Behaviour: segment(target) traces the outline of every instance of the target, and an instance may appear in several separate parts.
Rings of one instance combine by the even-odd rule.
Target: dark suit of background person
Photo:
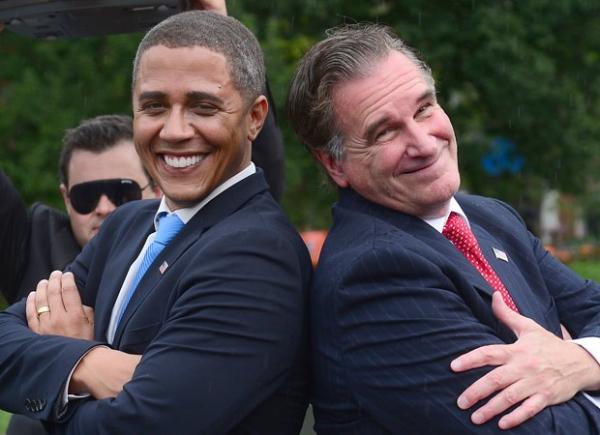
[[[64,414],[61,400],[66,381],[74,366],[94,346],[105,344],[107,329],[113,306],[125,276],[149,234],[153,232],[158,202],[137,201],[120,207],[107,220],[71,266],[84,304],[95,308],[94,342],[55,335],[37,335],[26,327],[22,301],[0,315],[0,406],[10,411],[57,423],[54,427],[56,433],[226,433],[295,434],[300,430],[307,403],[307,351],[306,294],[312,269],[306,246],[271,196],[260,169],[210,200],[165,248],[142,279],[123,315],[111,346],[121,352],[143,354],[132,379],[114,399],[70,401]],[[247,141],[261,127],[249,113],[260,113],[261,124],[265,111],[252,112],[215,110],[210,132],[221,141],[198,136],[207,122],[188,113],[200,107],[187,97],[191,92],[204,98],[205,92],[218,92],[206,101],[225,99],[227,105],[242,99],[237,82],[229,80],[222,64],[214,70],[215,52],[200,46],[173,48],[158,43],[142,53],[141,62],[161,62],[157,74],[165,79],[165,69],[179,77],[197,77],[200,61],[210,84],[223,82],[224,92],[201,82],[197,87],[167,80],[141,79],[152,72],[141,67],[138,79],[147,86],[155,86],[185,108],[186,122],[199,122],[181,129],[194,134],[193,143],[201,143],[212,165],[202,165],[191,173],[199,186],[212,185],[203,180],[207,170],[221,163],[222,155],[210,153],[214,146],[226,153],[243,153],[243,162],[250,157]],[[252,55],[261,57],[257,42],[247,29],[231,18],[200,12],[190,12],[172,17],[156,27],[181,39],[182,28],[196,36],[198,31],[231,34],[236,47],[252,44]],[[136,144],[147,166],[165,194],[163,200],[177,202],[168,196],[181,190],[162,170],[163,161],[150,144],[155,137],[139,140],[136,123]],[[157,117],[154,104],[145,110],[138,86],[134,86],[135,110],[151,112],[138,122],[153,123]],[[160,143],[174,152],[184,146],[183,141],[161,137]],[[183,170],[177,177],[188,181],[184,187],[202,192]],[[170,61],[180,59],[183,51],[189,56],[183,71]],[[173,120],[169,116],[164,136],[175,135]],[[259,94],[252,106],[266,108]],[[233,135],[239,127],[241,136]]]
[[[333,224],[324,245],[312,283],[310,301],[312,377],[312,401],[318,435],[441,434],[600,434],[600,410],[578,390],[597,384],[598,364],[581,345],[562,341],[561,322],[576,338],[600,336],[600,285],[583,280],[547,253],[513,209],[496,200],[458,194],[459,180],[456,138],[449,118],[437,102],[433,78],[428,67],[390,29],[377,25],[350,25],[327,32],[328,37],[309,50],[300,63],[290,89],[288,109],[294,129],[339,188],[339,200],[333,209]],[[557,352],[569,351],[584,374],[560,388],[576,396],[544,409],[531,419],[507,431],[500,429],[498,417],[477,426],[471,419],[472,410],[461,410],[457,403],[460,394],[492,370],[491,366],[459,372],[450,369],[460,355],[489,344],[508,345],[516,340],[515,334],[493,314],[492,300],[493,289],[469,261],[432,222],[443,226],[457,200],[486,257],[514,300],[521,314],[512,311],[495,298],[505,317],[527,323],[538,334],[527,342],[550,363],[564,360]],[[506,374],[514,367],[499,362]],[[520,352],[528,359],[530,348]]]

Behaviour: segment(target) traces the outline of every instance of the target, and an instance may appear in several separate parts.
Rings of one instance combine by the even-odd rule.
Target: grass
[[[585,278],[593,280],[600,283],[600,262],[591,260],[581,260],[569,264],[569,268],[570,267],[581,276]]]
[[[5,434],[8,424],[10,416],[10,414],[0,410],[0,434]]]

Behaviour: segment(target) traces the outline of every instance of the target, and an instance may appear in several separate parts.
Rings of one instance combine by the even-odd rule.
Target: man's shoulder
[[[70,228],[70,223],[68,215],[64,212],[40,202],[35,202],[30,209],[30,218],[33,227],[41,225],[47,225],[51,227],[65,227]]]

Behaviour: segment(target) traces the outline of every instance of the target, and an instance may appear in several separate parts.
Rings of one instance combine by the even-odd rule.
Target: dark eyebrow
[[[158,91],[147,91],[141,93],[138,98],[138,101],[149,100],[162,100],[166,98],[166,94],[162,92]]]
[[[187,92],[186,95],[188,101],[207,101],[212,102],[219,105],[223,105],[224,101],[220,98],[214,94],[206,92],[198,91]]]
[[[430,99],[436,100],[436,95],[434,91],[435,90],[429,89],[425,91],[417,98],[417,103],[419,103],[425,100]]]

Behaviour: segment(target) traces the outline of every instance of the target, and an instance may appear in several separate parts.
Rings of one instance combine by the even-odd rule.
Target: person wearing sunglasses
[[[0,212],[0,242],[3,248],[0,257],[2,273],[0,277],[0,290],[9,303],[19,300],[35,287],[39,280],[48,276],[51,271],[64,269],[97,232],[101,224],[116,207],[133,200],[160,197],[160,192],[145,171],[133,143],[132,118],[124,115],[102,115],[81,122],[76,128],[68,129],[63,139],[63,146],[59,162],[60,188],[67,214],[41,203],[35,203],[27,213],[18,193],[6,175],[0,173],[0,189],[3,199]]]
[[[144,170],[133,143],[132,118],[124,115],[102,115],[81,122],[76,128],[68,129],[63,139],[63,146],[59,163],[60,189],[67,210],[67,214],[41,203],[34,203],[28,214],[25,205],[8,177],[0,171],[0,235],[0,289],[7,302],[12,303],[26,296],[37,284],[39,280],[47,277],[54,270],[63,270],[78,254],[97,232],[102,223],[115,208],[127,202],[144,198],[155,198],[160,196],[160,191]],[[42,434],[46,433],[39,421],[15,414],[11,419],[7,432],[8,435]]]

